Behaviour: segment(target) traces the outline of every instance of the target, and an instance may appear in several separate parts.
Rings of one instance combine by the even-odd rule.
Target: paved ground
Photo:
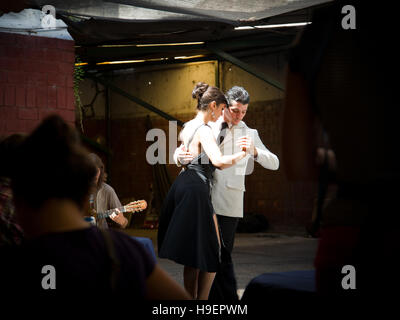
[[[313,269],[313,262],[317,246],[317,239],[309,238],[299,235],[291,235],[279,233],[260,233],[258,234],[237,234],[232,257],[239,289],[244,289],[251,279],[263,273],[270,272],[292,271],[299,270],[308,270]],[[182,273],[183,267],[169,260],[158,258],[160,265],[177,281],[183,285]],[[134,230],[130,234],[137,236],[142,236],[152,238],[154,245],[156,242],[156,231]],[[157,249],[155,245],[156,253]]]
[[[275,272],[313,269],[313,261],[317,245],[316,239],[295,236],[260,234],[256,235],[252,234],[239,234],[236,239],[232,257],[235,269],[235,272],[239,289],[244,289],[251,279],[263,273],[270,272]],[[166,259],[158,259],[161,266],[180,283],[183,284],[182,273],[182,266],[170,261]]]

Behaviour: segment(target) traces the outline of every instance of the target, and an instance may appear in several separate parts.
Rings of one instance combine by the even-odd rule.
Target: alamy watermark
[[[341,285],[344,290],[355,289],[356,289],[356,270],[354,266],[352,265],[346,265],[342,267],[342,271],[341,272],[342,274],[346,274],[342,279]]]
[[[44,290],[54,289],[52,290],[56,289],[56,271],[54,266],[52,265],[46,265],[42,267],[41,273],[46,275],[42,278],[41,285]]]
[[[42,7],[41,22],[41,27],[44,29],[55,29],[56,27],[56,10],[54,6],[50,5],[46,5]]]
[[[342,18],[341,24],[343,29],[347,30],[350,29],[356,29],[356,10],[354,6],[350,5],[346,5],[342,7],[341,13],[346,15]]]

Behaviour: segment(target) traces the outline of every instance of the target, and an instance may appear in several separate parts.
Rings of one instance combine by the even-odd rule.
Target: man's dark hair
[[[16,168],[19,168],[13,173],[12,180],[12,186],[16,204],[21,203],[31,208],[38,209],[49,199],[68,199],[73,201],[82,209],[87,198],[97,170],[93,162],[88,156],[87,152],[80,143],[80,139],[77,131],[60,117],[55,115],[45,119],[33,133],[26,138],[18,150],[16,159]]]
[[[231,101],[235,101],[245,105],[249,103],[250,99],[249,93],[242,87],[236,86],[235,86],[228,90],[228,91],[226,94],[227,99],[229,104],[231,104]]]

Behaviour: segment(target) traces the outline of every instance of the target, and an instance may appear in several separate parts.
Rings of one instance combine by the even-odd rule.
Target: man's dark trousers
[[[221,250],[221,264],[219,270],[218,270],[209,295],[209,300],[220,301],[238,301],[237,291],[237,287],[231,255],[233,248],[236,229],[238,224],[239,218],[223,216],[217,214],[217,218],[222,239],[223,244]]]

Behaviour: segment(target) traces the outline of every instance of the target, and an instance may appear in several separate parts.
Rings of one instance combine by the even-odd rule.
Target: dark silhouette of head
[[[88,156],[87,152],[83,147],[80,142],[79,136],[76,130],[65,122],[61,117],[55,115],[47,118],[27,137],[18,150],[12,182],[13,191],[16,205],[21,204],[29,208],[38,209],[49,199],[67,199],[76,203],[79,208],[83,208],[86,201],[96,173],[96,167]]]

